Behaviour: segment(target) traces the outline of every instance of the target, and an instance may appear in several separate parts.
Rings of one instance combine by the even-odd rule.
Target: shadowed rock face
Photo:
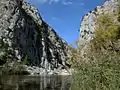
[[[23,0],[0,0],[0,60],[11,61],[17,61],[15,60],[24,61],[26,58],[27,60],[27,64],[31,66],[36,66],[51,70],[52,68],[52,70],[55,68],[65,67],[68,65],[66,60],[68,59],[69,53],[69,47],[65,41],[61,39],[53,29],[47,24],[43,21],[38,12],[38,10],[29,4],[24,2]]]

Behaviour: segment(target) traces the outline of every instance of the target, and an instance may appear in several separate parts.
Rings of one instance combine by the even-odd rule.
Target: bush
[[[7,63],[2,66],[1,65],[0,71],[0,75],[28,75],[31,74],[27,71],[26,70],[25,66],[22,64],[18,62],[13,62],[11,63]]]
[[[95,31],[95,35],[92,41],[92,43],[94,46],[92,47],[99,49],[102,47],[104,47],[107,43],[108,42],[113,42],[117,40],[118,39],[120,39],[119,35],[120,37],[120,32],[119,25],[115,22],[114,18],[115,20],[115,16],[113,19],[113,16],[108,14],[103,14],[105,15],[102,15],[98,17],[96,26]]]
[[[81,62],[80,63],[78,68],[77,66],[77,73],[73,74],[74,79],[73,86],[75,88],[80,88],[77,90],[118,90],[120,86],[120,70],[119,72],[120,66],[120,59],[119,57],[120,55],[115,53],[109,53],[102,55],[94,53],[94,56],[90,56],[88,62],[83,61]],[[75,90],[77,89],[73,89],[71,90]]]
[[[78,47],[78,51],[76,48],[76,52],[73,53],[72,61],[73,60],[74,60],[78,63],[74,63],[73,67],[78,71],[73,74],[73,79],[72,90],[119,90],[120,88],[120,52],[117,51],[113,48],[117,47],[113,44],[118,42],[120,38],[120,28],[119,24],[116,24],[115,21],[115,17],[113,18],[114,17],[108,14],[106,14],[101,16],[97,19],[96,29],[95,32],[94,37],[91,41],[89,45],[90,49],[90,52],[88,49],[86,52],[87,54],[85,58],[84,59],[80,57],[81,53]],[[109,49],[110,46],[113,49]],[[76,60],[77,58],[77,62]]]

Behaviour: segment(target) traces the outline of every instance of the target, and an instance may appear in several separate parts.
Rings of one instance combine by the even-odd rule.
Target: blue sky
[[[42,16],[43,20],[47,22],[59,35],[61,37],[65,40],[70,44],[74,44],[76,39],[78,38],[79,34],[78,29],[79,31],[80,26],[80,22],[82,18],[82,16],[88,12],[89,11],[93,9],[98,5],[104,4],[102,3],[106,0],[25,0],[31,3],[37,7],[39,11],[41,16]]]

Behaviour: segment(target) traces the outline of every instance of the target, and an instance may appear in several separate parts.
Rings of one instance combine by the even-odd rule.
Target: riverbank
[[[42,68],[35,66],[30,66],[24,65],[19,62],[11,62],[13,63],[9,63],[4,65],[0,67],[0,75],[28,75],[37,76],[35,75],[39,76],[54,75],[72,75],[72,74],[74,70],[72,69],[65,69],[59,68],[52,70],[50,70]]]

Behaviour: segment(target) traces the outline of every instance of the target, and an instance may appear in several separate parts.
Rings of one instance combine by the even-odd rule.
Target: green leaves
[[[107,14],[102,14],[104,15],[99,16],[97,20],[95,31],[95,36],[93,40],[92,41],[93,45],[94,43],[94,47],[99,48],[103,47],[106,42],[109,41],[115,41],[115,40],[120,38],[119,35],[120,33],[117,32],[120,32],[119,26],[115,21],[115,17],[111,15]]]
[[[28,57],[27,54],[23,60],[22,60],[21,64],[23,65],[28,64]]]
[[[73,74],[73,81],[72,90],[119,90],[120,88],[120,52],[117,51],[113,48],[117,47],[113,44],[117,42],[117,46],[119,42],[118,42],[120,38],[120,26],[118,20],[117,22],[117,17],[119,17],[120,15],[115,16],[111,14],[103,14],[98,17],[97,20],[94,36],[94,37],[90,43],[89,45],[90,49],[86,49],[86,57],[84,58],[80,58],[81,53],[78,47],[76,50],[78,52],[73,52],[73,56],[76,64],[75,70],[77,70],[77,72]]]

